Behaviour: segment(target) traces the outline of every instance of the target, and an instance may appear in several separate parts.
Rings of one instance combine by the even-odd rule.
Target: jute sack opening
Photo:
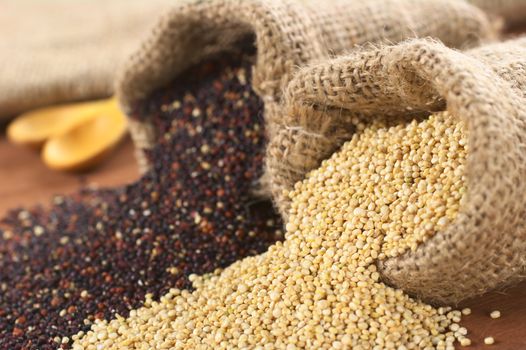
[[[427,300],[452,303],[520,279],[525,266],[526,236],[526,38],[518,40],[484,47],[463,53],[448,48],[434,41],[422,39],[411,40],[398,45],[364,50],[299,71],[288,87],[285,97],[287,125],[271,139],[268,148],[267,162],[272,185],[282,189],[283,184],[290,186],[288,175],[304,173],[315,167],[353,135],[353,127],[348,123],[352,116],[368,117],[383,116],[395,118],[413,113],[423,115],[435,111],[447,110],[454,116],[462,119],[467,127],[469,151],[466,162],[466,191],[456,220],[419,246],[417,250],[380,263],[381,271],[388,282]],[[281,202],[287,199],[276,193]],[[286,208],[287,202],[282,202],[281,207]]]
[[[470,2],[479,7],[488,13],[488,14],[497,16],[503,18],[505,26],[510,27],[524,25],[526,24],[526,0],[469,0]]]
[[[482,11],[462,1],[454,0],[372,0],[364,1],[344,0],[314,1],[217,0],[187,3],[174,8],[164,15],[149,38],[124,66],[117,83],[117,93],[124,111],[129,115],[135,106],[145,101],[153,91],[167,84],[191,66],[219,53],[236,50],[239,42],[248,35],[254,37],[257,51],[256,63],[253,68],[253,87],[263,100],[267,134],[271,134],[280,127],[282,90],[290,80],[298,66],[330,57],[356,45],[368,42],[379,43],[398,42],[409,37],[430,36],[440,39],[449,46],[460,47],[469,46],[493,36],[493,29]],[[155,130],[148,120],[131,120],[131,133],[137,148],[138,162],[144,172],[148,167],[144,151],[152,147],[155,139]]]
[[[44,1],[22,0],[3,0],[0,4],[0,120],[5,119],[34,108],[60,103],[105,97],[112,95],[116,69],[133,51],[139,42],[156,20],[159,12],[168,7],[172,0],[74,0],[48,0]]]

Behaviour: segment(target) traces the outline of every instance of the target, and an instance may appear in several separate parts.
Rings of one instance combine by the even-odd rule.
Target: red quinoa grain
[[[259,201],[248,195],[261,175],[265,141],[261,99],[250,88],[250,70],[253,55],[245,54],[228,54],[191,69],[178,82],[153,94],[147,104],[137,107],[134,118],[152,117],[159,136],[156,145],[147,155],[154,167],[137,182],[117,189],[101,190],[85,190],[76,195],[56,198],[50,209],[15,210],[3,219],[0,237],[0,349],[53,349],[70,347],[69,335],[88,330],[94,319],[111,319],[117,314],[126,317],[130,310],[141,306],[147,293],[157,299],[171,288],[192,288],[188,276],[193,273],[203,274],[228,265],[239,258],[260,253],[281,237],[279,218],[268,203]]]

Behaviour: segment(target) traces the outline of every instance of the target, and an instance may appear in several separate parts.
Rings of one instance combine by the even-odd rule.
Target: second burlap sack
[[[25,0],[1,0],[0,5],[0,120],[8,119],[29,110],[55,104],[108,97],[113,93],[113,84],[117,68],[126,59],[156,21],[158,13],[170,7],[172,0],[47,0],[43,1]]]
[[[279,126],[283,114],[280,106],[283,89],[299,66],[327,58],[362,43],[393,43],[412,37],[432,36],[453,47],[471,46],[493,36],[493,30],[483,12],[463,1],[453,0],[372,0],[364,1],[342,0],[319,1],[243,0],[212,0],[189,3],[175,7],[165,14],[151,35],[125,65],[118,80],[117,91],[120,102],[125,111],[130,114],[135,106],[146,101],[152,92],[177,79],[179,75],[192,66],[222,52],[234,51],[242,39],[252,35],[257,52],[256,62],[253,68],[253,88],[263,100],[267,134],[272,134]],[[144,171],[148,166],[144,152],[152,147],[155,139],[155,130],[147,118],[143,120],[131,120],[131,133],[137,147],[139,163]]]
[[[432,40],[412,40],[393,46],[360,50],[343,57],[301,70],[290,83],[285,98],[287,115],[285,126],[271,139],[268,149],[267,162],[274,193],[284,211],[288,206],[288,198],[282,195],[285,190],[292,187],[294,181],[316,167],[352,136],[353,130],[350,118],[357,115],[362,117],[389,116],[393,118],[410,113],[421,114],[444,110],[463,120],[467,128],[469,150],[466,166],[466,193],[456,220],[420,245],[417,250],[383,262],[379,265],[386,280],[400,288],[431,301],[453,303],[520,279],[524,272],[526,247],[526,38],[484,47],[463,53],[448,48]]]

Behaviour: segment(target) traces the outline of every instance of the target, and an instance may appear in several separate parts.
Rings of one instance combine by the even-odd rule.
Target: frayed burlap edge
[[[466,164],[467,192],[461,204],[461,209],[455,221],[419,246],[417,250],[380,263],[380,267],[386,281],[420,297],[435,302],[454,303],[469,297],[520,279],[525,265],[526,237],[526,140],[526,39],[485,47],[465,54],[449,49],[437,42],[422,39],[405,42],[400,45],[360,51],[338,59],[300,71],[291,82],[285,95],[289,128],[281,130],[269,146],[269,150],[280,152],[282,164],[295,157],[305,159],[313,166],[329,156],[331,151],[352,135],[353,130],[346,121],[352,115],[370,116],[381,115],[394,116],[409,113],[426,113],[446,108],[453,115],[462,118],[467,126],[470,151]]]

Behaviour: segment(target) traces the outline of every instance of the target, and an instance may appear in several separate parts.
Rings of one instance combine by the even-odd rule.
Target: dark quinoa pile
[[[130,310],[141,306],[146,294],[151,293],[156,299],[172,288],[192,288],[187,276],[193,273],[202,274],[227,265],[243,257],[260,253],[281,237],[279,217],[268,203],[255,199],[250,194],[261,175],[265,141],[262,114],[262,103],[250,86],[250,75],[253,53],[223,55],[189,70],[173,84],[153,94],[146,103],[136,109],[135,118],[147,116],[153,120],[158,136],[155,147],[148,154],[153,168],[137,182],[118,189],[100,190],[85,190],[73,196],[55,198],[50,207],[13,211],[2,220],[0,234],[0,349],[44,349],[68,348],[72,341],[70,337],[80,331],[86,331],[95,319],[112,319],[116,314],[127,316]]]

